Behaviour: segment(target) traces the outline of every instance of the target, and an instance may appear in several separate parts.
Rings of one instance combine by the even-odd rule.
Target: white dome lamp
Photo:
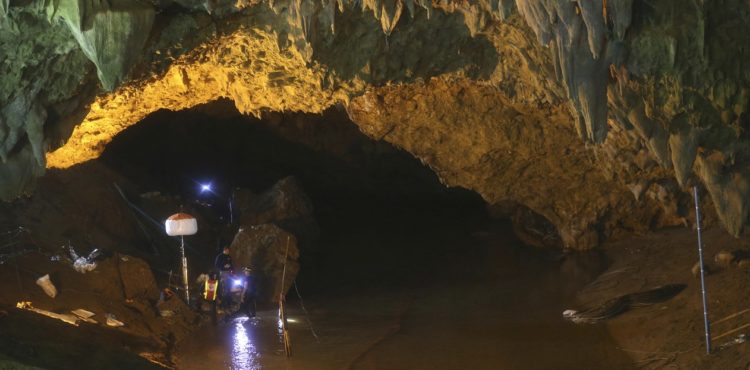
[[[181,240],[181,257],[182,267],[183,283],[186,302],[189,304],[189,285],[187,261],[185,253],[184,236],[187,235],[194,235],[197,231],[197,220],[191,215],[184,213],[176,213],[168,218],[165,223],[165,227],[167,235],[172,236],[180,236]]]

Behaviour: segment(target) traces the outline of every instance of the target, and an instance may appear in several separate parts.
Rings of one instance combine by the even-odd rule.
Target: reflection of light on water
[[[244,323],[249,319],[245,317],[234,319],[235,328],[233,342],[231,370],[257,370],[261,369],[260,362],[260,355],[254,343],[251,341]]]

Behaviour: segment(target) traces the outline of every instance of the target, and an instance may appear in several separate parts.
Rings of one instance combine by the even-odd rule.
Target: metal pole
[[[188,269],[187,260],[185,254],[184,240],[184,236],[181,236],[181,254],[182,268],[183,282],[185,297],[187,304],[191,303],[190,302],[189,297],[189,290]]]
[[[285,294],[284,290],[285,280],[286,267],[288,256],[290,238],[288,235],[287,240],[286,249],[281,282],[281,291],[279,297],[279,311],[280,319],[282,323],[282,332],[285,349],[286,356],[289,357],[292,355],[291,344],[288,330],[287,325],[287,320],[284,299]]]
[[[705,329],[706,351],[707,355],[711,353],[711,344],[710,325],[708,317],[708,311],[705,278],[702,240],[701,229],[701,219],[699,205],[697,186],[693,186],[693,192],[695,204],[696,218],[696,222],[698,241],[699,261],[700,267],[701,289],[703,309],[704,323]]]
[[[229,202],[229,224],[232,225],[233,223],[233,213],[232,204],[232,200],[230,197]]]

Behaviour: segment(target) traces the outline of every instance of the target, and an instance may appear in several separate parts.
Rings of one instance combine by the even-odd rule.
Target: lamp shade
[[[188,214],[184,213],[178,213],[171,216],[166,220],[165,225],[167,235],[172,236],[194,235],[198,230],[197,225],[197,220],[192,216]]]

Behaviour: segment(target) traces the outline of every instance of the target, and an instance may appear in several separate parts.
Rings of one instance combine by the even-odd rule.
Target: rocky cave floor
[[[176,366],[172,350],[181,340],[209,320],[204,316],[194,313],[178,299],[162,300],[159,287],[166,287],[169,258],[155,257],[152,249],[137,235],[118,235],[119,224],[132,217],[111,184],[116,181],[128,195],[133,189],[126,179],[94,160],[68,170],[52,171],[43,179],[35,196],[2,206],[2,230],[6,231],[0,268],[0,365],[12,368],[107,368],[114,363],[130,368],[168,368]],[[592,306],[618,296],[666,284],[687,284],[686,288],[673,299],[653,306],[633,309],[598,325],[604,325],[621,351],[629,355],[640,369],[681,368],[745,369],[750,365],[750,347],[736,338],[750,330],[744,327],[750,318],[744,298],[750,293],[750,269],[744,259],[750,252],[746,236],[736,240],[715,226],[704,233],[705,249],[710,273],[707,277],[709,304],[715,350],[711,356],[705,356],[699,281],[690,271],[697,259],[695,232],[685,228],[670,229],[608,243],[602,249],[611,262],[608,269],[577,293],[578,308]],[[16,303],[30,301],[34,307],[60,313],[80,308],[94,312],[98,324],[81,323],[77,327],[16,308]],[[63,256],[67,240],[84,255],[97,245],[107,252],[95,270],[83,274],[76,272],[65,258],[55,261],[53,256]],[[169,196],[153,197],[138,200],[144,208],[160,216],[176,206]],[[34,281],[48,272],[59,291],[57,298],[48,298]],[[113,314],[126,325],[115,329],[103,325],[105,312]],[[720,251],[731,252],[723,257],[714,259]],[[559,268],[568,268],[563,256]],[[159,314],[165,311],[173,312],[167,318]],[[210,242],[196,239],[196,244]],[[27,230],[18,233],[19,225]],[[559,256],[560,252],[543,252]]]

